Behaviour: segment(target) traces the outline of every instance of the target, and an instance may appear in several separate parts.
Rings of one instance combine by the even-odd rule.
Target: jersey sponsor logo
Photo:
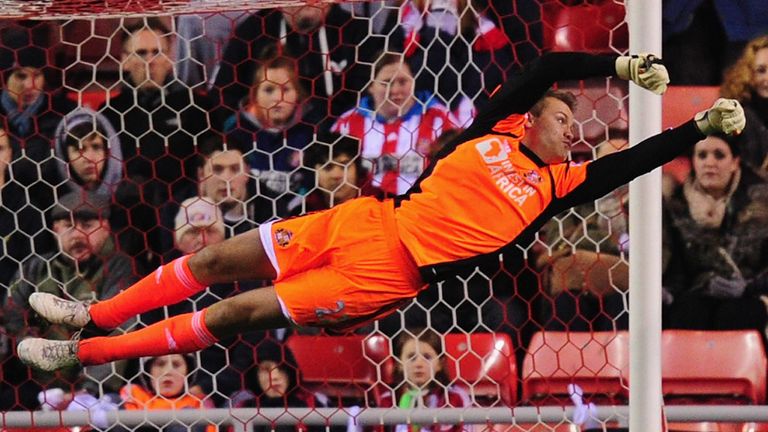
[[[480,142],[475,145],[476,149],[484,160],[489,171],[491,178],[502,193],[506,195],[519,206],[523,206],[529,197],[533,196],[537,193],[536,189],[525,181],[532,172],[536,175],[530,175],[534,180],[538,175],[538,182],[544,181],[540,175],[534,171],[527,172],[525,178],[519,173],[509,158],[511,150],[508,144],[504,141],[497,138],[490,138]],[[534,182],[529,179],[532,184]]]
[[[491,138],[477,143],[476,148],[483,158],[486,163],[497,163],[508,159],[509,149],[507,145],[500,140],[495,138]]]
[[[293,233],[289,230],[282,228],[278,228],[275,232],[275,239],[277,244],[281,247],[287,247],[292,239]]]

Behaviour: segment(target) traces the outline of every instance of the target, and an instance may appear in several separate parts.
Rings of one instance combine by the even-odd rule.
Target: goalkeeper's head
[[[525,124],[525,133],[521,141],[525,145],[539,157],[545,164],[563,163],[567,158],[575,137],[574,128],[574,116],[573,111],[576,106],[576,98],[571,92],[557,90],[550,90],[534,105],[526,115]]]

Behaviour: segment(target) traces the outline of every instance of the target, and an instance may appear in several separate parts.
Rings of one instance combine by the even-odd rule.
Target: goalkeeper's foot
[[[40,370],[49,372],[68,367],[78,365],[79,361],[77,356],[78,344],[78,340],[63,341],[38,338],[27,338],[20,342],[17,347],[17,353],[20,359],[26,364]]]
[[[55,324],[62,324],[77,328],[84,328],[92,321],[88,309],[88,304],[83,302],[66,300],[48,293],[32,293],[29,298],[30,307],[49,322]]]

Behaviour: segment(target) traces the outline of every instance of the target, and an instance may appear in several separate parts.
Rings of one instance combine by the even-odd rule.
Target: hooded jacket
[[[106,133],[107,158],[100,183],[95,192],[107,195],[112,195],[116,192],[117,186],[123,177],[123,163],[122,151],[117,133],[110,122],[102,115],[87,108],[78,108],[65,116],[56,128],[54,139],[58,173],[64,181],[68,191],[82,192],[83,188],[82,181],[71,168],[66,145],[66,139],[69,133],[76,127],[85,123],[95,124],[98,128]]]

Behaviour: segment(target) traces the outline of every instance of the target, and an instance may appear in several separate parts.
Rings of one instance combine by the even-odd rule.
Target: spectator
[[[369,56],[378,51],[384,43],[378,37],[369,34],[367,20],[354,18],[337,3],[314,3],[305,5],[262,10],[242,22],[237,28],[224,53],[214,88],[220,94],[216,102],[225,107],[222,117],[227,118],[237,111],[239,102],[248,94],[258,64],[251,55],[259,53],[264,45],[278,43],[293,53],[301,54],[298,65],[298,74],[302,80],[302,85],[313,100],[317,99],[317,106],[324,109],[324,113],[336,116],[355,105],[359,93],[365,86],[370,76],[368,67],[374,58]]]
[[[66,340],[74,335],[74,331],[64,326],[43,324],[34,319],[27,299],[34,292],[47,292],[66,298],[84,301],[95,301],[111,297],[135,282],[130,258],[116,250],[109,223],[109,197],[92,192],[72,192],[63,196],[58,204],[51,212],[51,229],[59,239],[60,251],[42,256],[32,256],[24,263],[22,272],[16,275],[5,310],[5,320],[8,333],[19,339],[42,335],[55,339]],[[75,385],[82,386],[94,395],[118,391],[127,365],[126,360],[96,367],[70,368],[59,374],[51,374],[35,370],[32,375],[37,384],[44,387],[59,387],[71,392]],[[121,329],[129,328],[133,323],[129,321]]]
[[[764,178],[768,178],[768,35],[755,38],[747,44],[741,56],[736,62],[726,73],[721,89],[721,94],[725,97],[739,100],[744,108],[747,119],[747,126],[739,138],[738,143],[741,162],[754,170]]]
[[[309,212],[327,209],[359,196],[383,196],[382,191],[370,185],[370,179],[359,155],[359,141],[352,138],[332,135],[323,139],[331,144],[317,142],[311,145],[304,154],[303,162],[304,166],[311,168],[315,171],[315,186],[307,196],[295,198],[288,207],[291,215],[298,215]]]
[[[675,80],[675,85],[720,85],[722,78],[722,72],[731,65],[748,41],[768,31],[768,10],[762,0],[747,0],[735,2],[728,0],[666,0],[663,4],[662,16],[663,32],[663,48],[665,63]]]
[[[176,29],[178,36],[176,40],[176,51],[178,59],[176,66],[177,72],[180,80],[191,88],[199,86],[206,90],[212,86],[215,81],[219,66],[218,62],[235,27],[249,16],[246,11],[231,11],[201,14],[181,14],[176,19]],[[193,0],[194,8],[205,2],[201,0]]]
[[[382,397],[382,407],[398,407],[403,409],[418,408],[464,408],[470,405],[469,395],[462,389],[451,385],[446,370],[442,336],[428,328],[414,328],[400,332],[393,345],[393,354],[396,359],[395,377],[392,391],[385,392]],[[451,426],[431,424],[432,425],[399,425],[390,429],[397,432],[413,430],[424,431],[448,431],[459,432],[464,431],[463,423]]]
[[[604,331],[629,328],[625,294],[628,288],[628,265],[626,256],[629,252],[628,237],[628,187],[624,185],[597,201],[578,206],[549,221],[539,233],[540,242],[533,249],[539,249],[534,263],[541,272],[545,290],[550,294],[542,299],[541,323],[547,330],[594,331]],[[596,148],[596,157],[599,158],[627,147],[627,140],[609,140]]]
[[[240,110],[225,123],[228,144],[247,150],[246,155],[251,170],[265,187],[260,192],[272,198],[277,198],[288,192],[305,193],[310,186],[306,174],[296,170],[300,164],[300,153],[314,138],[318,131],[324,129],[322,124],[325,114],[309,100],[298,75],[298,63],[294,58],[278,52],[279,46],[269,45],[263,49],[254,74],[249,95],[241,104]]]
[[[232,395],[231,400],[232,407],[237,408],[247,407],[266,408],[320,408],[328,406],[328,398],[324,394],[309,392],[302,383],[297,363],[293,354],[286,344],[278,342],[271,338],[265,338],[254,346],[255,354],[255,364],[249,370],[245,379],[246,388]],[[277,425],[254,427],[254,432],[326,431],[324,426],[308,427],[300,423],[295,426],[277,426]]]
[[[193,355],[172,354],[168,355],[143,359],[142,371],[136,383],[127,384],[119,391],[124,402],[123,408],[127,410],[171,410],[213,408],[213,404],[203,395],[191,393],[188,388],[197,370],[197,366]],[[159,430],[166,432],[216,432],[215,425],[195,424],[190,427],[176,423],[165,424],[162,428],[154,427],[141,427],[136,430],[140,432]]]
[[[2,78],[2,91],[0,95],[0,114],[5,120],[4,130],[9,134],[12,151],[13,184],[24,189],[23,197],[14,197],[24,209],[24,224],[29,226],[28,233],[32,236],[34,251],[40,255],[54,251],[53,237],[45,230],[45,209],[52,207],[55,202],[54,185],[60,182],[57,174],[53,152],[53,142],[54,132],[62,117],[74,108],[75,104],[67,99],[62,92],[48,91],[49,81],[55,81],[47,62],[47,26],[25,22],[5,26],[0,32],[0,74]],[[23,243],[29,240],[20,239]]]
[[[75,104],[67,99],[62,92],[49,92],[46,87],[50,76],[47,60],[47,46],[40,40],[43,27],[30,28],[23,22],[18,25],[11,25],[2,30],[0,40],[0,69],[2,73],[3,89],[0,98],[0,113],[7,118],[10,134],[18,141],[14,142],[24,149],[24,155],[34,163],[41,163],[52,159],[51,149],[54,131],[63,116],[75,107]],[[32,173],[18,173],[32,176],[38,172],[33,166]],[[31,184],[37,179],[31,179],[23,184]],[[22,176],[16,180],[22,181]]]
[[[220,243],[225,239],[226,229],[221,209],[207,197],[193,196],[182,201],[174,218],[174,249],[167,255],[167,261],[181,256],[198,252],[205,246]],[[229,363],[238,361],[226,351],[231,351],[239,341],[232,338],[228,340],[222,340],[216,345],[200,352],[200,367],[205,373],[198,374],[191,390],[194,394],[209,395],[218,407],[225,403],[223,395],[229,395],[240,387],[241,377],[227,367]],[[218,284],[210,286],[205,290],[183,302],[161,309],[142,314],[141,322],[148,325],[177,314],[199,311],[223,298],[231,296],[243,291],[260,287],[261,283],[257,281],[229,284]]]
[[[456,122],[447,108],[438,102],[427,92],[415,92],[413,73],[401,54],[385,53],[378,57],[374,67],[374,79],[368,88],[369,95],[362,98],[359,107],[344,113],[332,128],[332,132],[351,136],[361,140],[361,156],[373,165],[373,185],[379,187],[387,194],[400,194],[406,192],[415,182],[427,165],[427,155],[432,151],[432,144],[443,131],[454,128]]]
[[[766,325],[766,306],[759,296],[768,294],[764,276],[768,261],[768,185],[748,168],[739,166],[739,149],[729,137],[712,135],[697,143],[692,152],[692,174],[664,204],[663,269],[663,285],[666,291],[665,300],[668,305],[664,318],[665,327],[703,330],[756,329],[763,333]]]
[[[256,223],[260,223],[273,218],[276,214],[285,215],[285,205],[278,200],[273,201],[257,194],[264,186],[259,185],[249,174],[243,151],[239,148],[226,145],[217,136],[211,136],[200,145],[198,152],[196,174],[197,184],[179,190],[172,200],[162,208],[163,227],[168,227],[166,232],[174,232],[174,220],[179,208],[179,203],[190,197],[200,196],[218,205],[222,212],[227,238],[254,227]],[[165,235],[163,242],[165,252],[169,251],[173,246],[173,236]],[[284,202],[291,198],[285,197]]]
[[[128,177],[139,185],[143,196],[149,203],[157,206],[166,202],[178,190],[194,183],[195,146],[210,128],[209,113],[212,104],[202,95],[191,90],[175,79],[170,51],[173,40],[172,34],[158,18],[147,18],[125,28],[121,42],[123,50],[121,61],[124,83],[118,95],[108,100],[100,107],[100,111],[107,117],[118,132]]]
[[[468,0],[456,0],[437,2],[422,0],[406,0],[401,7],[402,15],[399,31],[394,33],[396,46],[402,47],[416,76],[416,88],[426,90],[438,96],[443,104],[450,107],[462,126],[468,126],[474,114],[474,102],[483,103],[489,95],[482,90],[493,89],[505,80],[506,69],[512,65],[514,58],[513,47],[502,28],[490,19]],[[494,9],[487,8],[488,13]]]
[[[7,295],[8,284],[12,281],[13,276],[18,273],[22,261],[28,257],[31,251],[31,245],[25,234],[32,235],[43,227],[34,227],[34,212],[40,214],[34,209],[30,209],[26,204],[23,187],[14,181],[12,173],[13,151],[11,141],[4,118],[0,118],[0,236],[6,241],[0,242],[0,298],[4,299]],[[20,212],[29,213],[29,209],[33,213],[30,219],[25,218]],[[31,221],[33,226],[29,227]],[[23,227],[28,229],[19,229]]]
[[[55,133],[55,151],[57,158],[59,175],[64,181],[56,187],[60,196],[68,192],[82,193],[87,190],[111,197],[113,204],[110,219],[111,228],[117,236],[119,249],[136,259],[138,273],[143,275],[151,262],[152,250],[145,240],[148,232],[156,229],[157,221],[156,210],[141,201],[139,191],[135,183],[124,181],[122,150],[116,132],[108,120],[103,116],[86,108],[78,108],[63,118]]]

